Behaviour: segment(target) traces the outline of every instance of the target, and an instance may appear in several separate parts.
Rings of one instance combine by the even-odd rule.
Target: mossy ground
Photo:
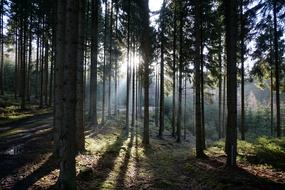
[[[33,100],[27,105],[27,109],[24,110],[20,109],[20,99],[15,100],[14,96],[10,95],[6,95],[4,96],[0,96],[0,129],[1,131],[1,127],[5,126],[6,127],[16,122],[23,120],[32,118],[40,115],[47,114],[52,112],[52,108],[39,108],[38,103]]]
[[[238,160],[236,168],[229,168],[225,167],[226,157],[224,150],[224,142],[223,140],[216,142],[207,149],[206,152],[210,159],[199,160],[191,158],[187,164],[186,168],[192,173],[193,177],[202,188],[203,189],[249,189],[247,190],[256,189],[283,189],[285,186],[285,175],[284,168],[282,167],[285,162],[284,155],[284,139],[271,139],[262,137],[251,143],[244,141],[238,141]]]
[[[175,142],[175,139],[171,137],[169,132],[165,131],[164,139],[157,138],[157,128],[151,125],[151,145],[146,148],[142,145],[142,123],[137,122],[135,126],[130,128],[128,136],[124,128],[124,118],[122,117],[117,119],[109,120],[104,125],[94,129],[90,128],[86,130],[86,152],[80,154],[76,157],[77,179],[78,189],[116,189],[120,190],[125,189],[202,189],[280,189],[284,188],[285,180],[285,175],[282,167],[284,152],[284,139],[277,140],[273,139],[261,138],[255,143],[250,143],[243,141],[239,141],[239,156],[238,167],[234,169],[225,168],[225,156],[223,150],[224,142],[220,141],[213,144],[205,153],[210,157],[207,159],[196,159],[194,154],[193,139],[180,144]],[[2,188],[10,189],[20,187],[26,187],[32,189],[54,189],[59,173],[58,166],[58,162],[52,154],[52,146],[51,138],[46,136],[25,145],[25,150],[22,155],[18,155],[13,157],[1,157],[2,163],[6,172],[0,172]],[[273,164],[278,161],[278,165]],[[10,164],[14,162],[19,164]]]

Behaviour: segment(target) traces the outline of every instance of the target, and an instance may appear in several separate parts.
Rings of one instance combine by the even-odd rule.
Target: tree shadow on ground
[[[14,127],[26,125],[38,122],[43,120],[49,117],[52,117],[52,113],[43,113],[43,114],[31,116],[27,118],[24,118],[13,121],[12,118],[10,122],[2,124],[3,123],[0,123],[0,127],[7,127],[7,126],[11,128],[15,128]]]
[[[285,189],[284,180],[279,181],[271,177],[275,175],[268,176],[264,176],[261,174],[255,174],[253,169],[246,170],[243,166],[232,169],[225,167],[226,157],[211,157],[207,159],[196,159],[191,153],[191,149],[186,147],[186,143],[182,144],[173,143],[173,140],[166,138],[164,140],[152,139],[150,148],[145,150],[145,154],[147,158],[146,162],[149,164],[148,169],[150,171],[151,177],[148,188],[161,189],[212,189],[249,189],[247,190],[256,189],[270,189],[274,190],[281,189]]]
[[[192,158],[187,160],[185,164],[187,166],[185,169],[186,173],[192,177],[201,188],[214,189],[246,189],[250,190],[257,189],[269,189],[271,190],[284,189],[285,185],[284,184],[275,182],[269,179],[258,176],[251,173],[240,167],[231,168],[225,167],[225,156],[221,156],[219,157],[212,157],[208,159],[198,159]]]
[[[139,164],[141,168],[140,177],[143,175],[148,181],[144,181],[139,185],[144,189],[161,189],[165,190],[180,189],[191,189],[191,185],[187,185],[191,182],[191,179],[183,174],[183,163],[190,152],[189,144],[180,143],[176,143],[176,139],[172,138],[170,131],[166,130],[164,132],[164,138],[157,137],[157,130],[153,130],[152,127],[150,131],[152,139],[150,145],[144,148],[144,153],[145,157]],[[183,154],[180,152],[184,151]],[[140,136],[142,132],[141,130]]]
[[[126,189],[125,182],[125,180],[124,182],[128,170],[128,166],[130,161],[132,146],[133,148],[134,134],[134,129],[132,128],[130,132],[130,140],[127,146],[128,146],[122,163],[123,163],[120,168],[120,171],[116,180],[116,185],[115,189],[119,190],[124,189]]]
[[[39,137],[29,139],[27,143],[22,145],[20,152],[14,155],[6,155],[2,154],[0,157],[0,168],[1,166],[0,174],[1,182],[5,181],[5,179],[9,176],[13,176],[18,182],[19,169],[29,165],[33,165],[39,162],[40,162],[43,157],[43,155],[50,153],[52,151],[51,138],[50,136],[43,135],[41,136],[37,136]]]
[[[0,133],[2,136],[0,140],[0,152],[2,152],[8,149],[13,146],[15,146],[21,144],[25,144],[35,137],[39,137],[44,136],[51,133],[52,131],[52,119],[49,114],[45,114],[38,116],[40,118],[37,118],[27,119],[19,121],[18,121],[12,124],[8,124],[6,125],[6,129],[1,131]]]
[[[51,173],[53,170],[58,169],[58,159],[53,155],[51,155],[46,162],[41,165],[38,169],[33,172],[28,176],[21,180],[16,183],[14,187],[16,188],[14,189],[20,189],[18,190],[24,189],[22,190],[27,189],[33,185],[36,182],[43,177]]]
[[[121,150],[125,140],[127,139],[127,137],[124,130],[123,129],[113,144],[109,145],[104,153],[100,158],[97,163],[95,167],[90,170],[80,171],[80,172],[77,176],[78,181],[91,182],[96,186],[95,189],[100,189],[100,188],[104,183],[107,179],[109,175],[112,171],[115,165],[115,161],[118,156],[119,156],[120,150]]]

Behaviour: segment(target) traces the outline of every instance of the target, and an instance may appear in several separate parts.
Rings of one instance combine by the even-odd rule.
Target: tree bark
[[[83,105],[84,99],[83,76],[84,66],[84,27],[83,23],[84,17],[85,1],[79,1],[79,7],[78,24],[78,40],[77,61],[77,76],[76,87],[77,91],[76,98],[76,151],[81,152],[85,151],[85,140],[84,129],[85,125],[84,118],[84,103]]]
[[[173,29],[174,27],[173,36],[173,68],[172,85],[172,125],[172,137],[175,137],[175,133],[176,117],[176,29],[177,25],[176,20],[177,11],[176,0],[174,0],[174,20],[173,25],[174,23]]]
[[[218,126],[218,131],[219,139],[223,138],[222,137],[222,130],[223,126],[221,125],[223,125],[222,120],[222,42],[221,42],[222,40],[220,36],[219,41],[219,51],[218,55],[219,69],[219,74],[218,89],[219,93],[218,98],[219,109]]]
[[[226,121],[225,121],[227,116],[226,105],[226,69],[224,66],[223,81],[223,98],[222,103],[223,101],[223,106],[222,110],[223,108],[222,121],[222,130],[221,135],[223,139],[225,136]]]
[[[39,59],[40,43],[39,34],[37,34],[37,38],[36,42],[37,46],[36,51],[36,67],[35,76],[36,74],[35,79],[35,98],[38,99],[39,95]]]
[[[55,66],[55,73],[54,94],[55,94],[54,99],[54,145],[55,145],[54,149],[54,153],[56,157],[60,157],[59,153],[60,143],[59,139],[62,134],[63,122],[63,114],[64,110],[63,103],[64,89],[63,91],[64,84],[64,80],[63,75],[64,71],[65,53],[65,33],[66,35],[65,29],[66,25],[65,22],[66,16],[65,14],[66,10],[65,3],[66,5],[66,0],[61,0],[63,1],[57,1],[57,8],[56,37],[56,43]],[[41,54],[41,46],[39,42],[39,54]],[[39,59],[39,64],[41,61],[39,57]],[[41,57],[41,55],[38,56]]]
[[[277,18],[277,0],[274,0],[273,3],[273,9],[274,27],[274,49],[275,67],[275,71],[276,95],[276,113],[277,121],[276,125],[277,137],[280,138],[282,134],[281,133],[281,124],[280,105],[280,69],[279,56],[278,43]]]
[[[149,13],[148,0],[144,0],[137,2],[140,6],[141,10],[142,26],[142,40],[141,45],[142,43],[142,48],[144,64],[144,115],[144,119],[143,123],[144,127],[143,134],[143,142],[144,146],[148,146],[149,144],[149,74],[150,54],[151,46],[150,42],[150,38],[149,29],[150,31],[149,24],[149,17],[150,19]]]
[[[200,0],[197,0],[195,4],[195,33],[195,62],[194,68],[195,72],[195,106],[195,115],[196,135],[196,157],[199,158],[204,157],[204,153],[203,144],[202,140],[203,140],[202,135],[202,131],[201,104],[201,75],[201,70],[200,72],[201,66],[201,23],[201,15],[202,9]]]
[[[43,46],[44,48],[43,38],[44,38],[42,34],[42,38],[40,44],[40,67],[41,73],[39,74],[41,74],[40,78],[41,76],[40,81],[40,108],[43,108],[43,101],[44,101],[43,97],[44,93],[43,94],[44,89],[43,91],[44,87],[44,59],[43,61],[44,55],[44,51],[42,50],[44,50]]]
[[[160,36],[161,44],[160,50],[161,52],[161,56],[160,73],[160,113],[159,118],[160,116],[159,129],[159,135],[161,139],[163,137],[164,125],[164,45],[165,41],[164,32],[165,25],[164,21],[165,13],[164,13],[165,11],[166,1],[164,0],[163,3],[161,11],[161,32]]]
[[[227,104],[228,112],[226,132],[226,138],[225,151],[227,155],[227,166],[232,166],[230,167],[236,166],[237,146],[237,70],[236,66],[237,56],[237,24],[236,26],[237,20],[237,2],[234,0],[224,0],[225,10],[225,14],[226,36],[226,44],[227,66]]]
[[[45,106],[49,105],[48,104],[48,84],[49,80],[48,82],[49,76],[48,78],[49,71],[48,73],[49,61],[49,46],[50,48],[49,43],[48,37],[46,34],[45,45],[45,51],[44,60],[45,58],[44,63],[44,99],[45,97],[44,102]]]
[[[183,116],[184,122],[184,126],[183,124],[184,130],[184,140],[186,140],[187,133],[186,122],[186,112],[187,114],[186,109],[187,111],[186,105],[187,101],[186,103],[187,95],[187,79],[185,75],[184,84],[184,112],[183,114],[184,118]]]
[[[54,75],[55,59],[55,51],[56,41],[56,37],[55,37],[56,35],[55,26],[53,26],[52,33],[53,33],[51,47],[52,45],[51,50],[51,56],[50,73],[49,90],[49,101],[48,105],[51,106],[53,105],[54,99]]]
[[[240,124],[241,140],[245,140],[245,121],[244,123],[245,118],[245,114],[244,97],[244,56],[245,52],[244,45],[244,27],[243,4],[243,0],[240,0],[240,28],[241,26],[240,30],[241,34],[240,33],[241,47],[240,53],[241,65],[241,122]]]
[[[118,104],[118,49],[116,49],[116,53],[115,57],[116,55],[115,62],[115,101],[114,112],[115,116],[117,116]],[[117,42],[118,38],[118,27],[119,6],[117,1],[115,5],[116,10],[115,23],[115,39]]]
[[[64,47],[64,61],[58,64],[63,64],[64,68],[63,77],[63,95],[62,99],[63,111],[63,122],[61,128],[59,141],[60,143],[60,173],[58,181],[59,189],[69,189],[71,190],[76,189],[76,178],[75,161],[76,139],[76,99],[77,93],[76,84],[77,75],[76,71],[77,67],[78,47],[79,31],[80,0],[67,0],[64,5],[64,1],[58,1],[58,16],[65,17],[64,21],[65,25],[65,36],[61,36],[58,38],[59,40],[64,38],[64,42],[57,40],[58,44],[63,43]],[[56,30],[61,30],[60,23],[58,24],[60,27]],[[57,18],[60,20],[63,18]],[[57,52],[61,54],[61,51]]]
[[[21,26],[21,45],[21,109],[26,109],[26,24],[25,19],[24,17]]]
[[[103,73],[103,92],[102,97],[103,95],[102,106],[102,116],[101,125],[104,125],[105,121],[105,106],[106,90],[106,62],[107,46],[107,19],[108,21],[107,17],[108,13],[107,14],[108,8],[107,10],[108,5],[108,1],[106,1],[105,8],[105,14],[104,31],[104,56]]]
[[[159,77],[158,79],[159,72],[157,67],[156,66],[155,73],[155,127],[159,127],[159,117],[158,119],[159,111],[158,105],[159,103]]]
[[[273,104],[274,104],[273,97],[273,72],[271,67],[270,76],[270,118],[271,134],[272,138],[274,135],[274,127],[273,125],[274,119],[273,115],[274,115],[273,111],[274,113]]]
[[[90,106],[91,117],[90,119],[95,128],[98,124],[97,117],[97,67],[98,59],[97,61],[98,51],[98,26],[99,20],[98,22],[99,9],[99,5],[100,1],[98,0],[92,0],[91,11],[91,15],[92,21],[91,26],[92,24],[91,43],[91,67],[90,92],[90,100],[91,108]]]
[[[183,89],[182,85],[183,71],[183,10],[182,3],[180,0],[179,5],[180,13],[179,17],[180,22],[179,27],[179,41],[180,45],[179,52],[179,67],[178,86],[178,107],[177,124],[177,137],[176,142],[181,143],[181,128],[182,110],[182,93]]]
[[[108,75],[109,79],[108,90],[108,117],[112,116],[111,115],[111,108],[112,104],[111,99],[111,92],[112,94],[111,90],[112,90],[111,86],[112,70],[112,55],[113,49],[112,51],[113,35],[112,37],[113,33],[113,0],[111,0],[110,11],[110,25],[109,48],[109,57],[110,55],[109,59],[110,63],[109,61],[109,68]]]
[[[127,21],[127,83],[126,106],[126,132],[128,135],[129,129],[129,98],[130,90],[129,92],[130,82],[130,73],[129,69],[130,65],[130,28],[131,10],[131,2],[132,1],[128,0],[128,4]]]
[[[14,78],[15,76],[14,85],[14,98],[17,99],[18,93],[18,69],[19,71],[18,65],[19,67],[18,60],[18,29],[16,29],[15,34],[15,69]]]
[[[202,28],[203,30],[202,22],[201,20],[201,51],[200,57],[201,61],[201,71],[200,69],[201,75],[200,73],[201,81],[200,80],[201,88],[201,130],[202,136],[201,134],[202,139],[201,141],[203,149],[205,150],[206,149],[205,140],[205,110],[204,91],[204,66],[203,49],[203,40],[202,33],[203,35]]]
[[[29,34],[29,40],[28,57],[28,66],[27,70],[28,68],[27,77],[27,99],[28,103],[30,101],[31,93],[31,77],[32,61],[32,27],[30,23],[29,31],[30,29]],[[30,18],[31,19],[32,19],[31,15]]]
[[[1,46],[0,49],[1,53],[0,66],[0,95],[4,95],[4,15],[3,17],[4,11],[4,0],[1,0],[0,10],[1,12],[0,18],[1,17],[0,24],[1,38],[0,36],[1,43],[0,41],[1,45],[0,43]]]
[[[135,56],[136,50],[136,43],[134,39],[133,46],[133,62],[132,71],[133,69],[132,74],[132,126],[134,129],[135,121],[135,78],[136,74],[135,65],[136,65],[135,60],[136,60],[135,58],[136,54]]]

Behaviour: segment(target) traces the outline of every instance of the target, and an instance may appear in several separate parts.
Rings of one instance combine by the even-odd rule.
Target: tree
[[[142,52],[144,64],[143,85],[144,83],[144,120],[143,143],[145,146],[149,145],[149,74],[150,54],[151,49],[150,42],[150,34],[149,21],[149,13],[148,0],[144,0],[137,2],[140,8],[141,8],[140,12],[140,16],[142,23],[142,39],[141,43],[142,47]]]
[[[20,90],[21,94],[21,109],[26,109],[26,56],[27,38],[27,9],[25,5],[21,5],[24,9],[22,17],[20,23],[20,43],[21,49],[20,53],[21,59],[20,57],[21,65],[21,80],[20,84],[21,88]]]
[[[164,125],[164,50],[165,52],[164,47],[165,40],[164,33],[165,28],[164,25],[165,25],[164,20],[165,15],[164,12],[166,4],[166,1],[164,0],[163,3],[161,11],[160,20],[161,18],[161,29],[160,34],[161,48],[160,46],[161,51],[161,55],[160,72],[160,103],[159,128],[159,135],[161,139],[163,137]]]
[[[245,125],[244,121],[245,117],[244,98],[244,80],[245,76],[244,71],[244,56],[245,52],[244,43],[244,32],[245,34],[244,23],[244,22],[243,3],[244,5],[243,0],[240,0],[240,35],[241,47],[240,51],[241,67],[241,122],[240,126],[241,138],[243,140],[245,140]]]
[[[104,55],[103,72],[103,90],[102,97],[103,95],[102,106],[102,119],[101,124],[104,125],[105,121],[105,106],[106,90],[106,78],[107,72],[106,65],[107,59],[106,61],[107,53],[107,34],[108,18],[108,0],[105,0],[105,10],[104,33]]]
[[[95,125],[93,126],[96,127],[98,123],[97,118],[97,66],[98,46],[98,26],[99,20],[98,22],[99,7],[100,1],[98,0],[92,0],[91,5],[91,12],[92,24],[91,43],[91,66],[90,85],[90,102],[91,106],[90,113],[90,118],[91,122]]]
[[[112,55],[113,49],[112,51],[113,43],[113,4],[114,4],[113,0],[111,0],[110,7],[110,21],[109,42],[109,60],[108,77],[108,109],[108,115],[110,118],[111,114],[111,85],[112,69]]]
[[[225,16],[226,36],[226,44],[227,66],[227,103],[228,113],[226,131],[226,138],[225,151],[227,155],[227,166],[236,166],[237,146],[237,70],[236,66],[237,58],[237,27],[236,23],[237,19],[237,2],[234,0],[226,0],[222,3],[224,3]]]
[[[79,5],[78,24],[78,32],[77,36],[78,40],[77,50],[76,81],[76,151],[81,152],[85,151],[85,147],[84,122],[84,99],[83,94],[84,96],[83,76],[84,68],[83,70],[84,64],[83,66],[84,60],[84,32],[83,23],[85,15],[84,16],[85,5],[85,1],[80,1]]]
[[[0,51],[1,55],[0,62],[0,95],[3,95],[4,93],[4,0],[1,0],[0,7],[0,38]]]
[[[219,120],[218,124],[219,128],[219,138],[222,138],[223,136],[223,130],[222,113],[222,82],[223,78],[222,80],[223,75],[222,70],[223,66],[222,68],[222,40],[221,38],[223,37],[220,37],[219,44],[219,49],[220,49],[218,57],[219,67],[219,77],[218,75],[219,80],[218,84],[219,94],[219,101],[218,99],[219,103],[218,102],[219,106]]]
[[[195,63],[194,67],[195,73],[195,114],[196,136],[196,157],[201,158],[205,157],[202,139],[203,139],[202,134],[202,124],[201,103],[201,85],[200,81],[201,77],[201,70],[200,72],[201,66],[201,18],[201,14],[202,10],[201,3],[200,1],[196,1],[195,6],[195,24],[194,28],[195,32]]]
[[[130,32],[131,16],[131,2],[132,1],[128,0],[127,17],[127,77],[127,84],[126,104],[126,132],[128,135],[129,129],[129,105],[130,97],[129,99],[130,93],[130,36],[131,30]]]
[[[275,67],[275,71],[276,89],[276,105],[277,113],[276,111],[277,123],[276,127],[277,133],[277,137],[281,138],[281,124],[280,105],[280,70],[279,55],[278,50],[279,52],[278,46],[277,21],[277,0],[273,0],[273,14],[274,32],[274,53]]]
[[[115,101],[114,112],[115,116],[117,116],[118,104],[118,60],[119,54],[119,50],[116,46],[115,51],[115,57],[116,55],[115,64]],[[115,42],[118,42],[118,29],[119,13],[119,5],[118,1],[115,1],[116,16],[115,17]]]
[[[135,86],[136,70],[136,62],[135,64],[136,58],[135,60],[136,54],[136,44],[135,37],[133,37],[133,57],[132,72],[132,126],[134,129],[135,121]]]
[[[260,11],[263,15],[265,19],[260,20],[255,27],[258,31],[258,35],[256,39],[258,47],[254,52],[252,56],[258,59],[253,68],[251,72],[260,79],[268,79],[268,76],[276,77],[272,84],[271,88],[276,91],[276,128],[277,137],[281,137],[281,126],[280,103],[280,82],[282,75],[281,71],[282,71],[281,57],[283,56],[284,48],[284,43],[282,38],[284,31],[282,28],[281,24],[277,23],[278,19],[282,22],[284,15],[284,0],[272,0],[268,1],[262,1],[254,7],[255,11]],[[270,64],[266,66],[270,68],[268,71],[272,72],[272,74],[263,70],[262,67],[266,64],[264,63]],[[272,122],[273,120],[273,99],[271,100],[272,104],[271,106],[272,114]],[[266,51],[271,53],[267,54],[266,55]],[[273,121],[272,124],[273,127]]]
[[[71,0],[67,1],[63,0],[57,2],[57,54],[56,65],[62,65],[58,68],[63,70],[58,70],[57,77],[60,73],[63,74],[62,91],[56,91],[56,96],[61,97],[60,107],[63,108],[62,121],[60,122],[59,145],[60,167],[60,173],[58,181],[59,189],[76,189],[76,184],[75,155],[76,145],[75,141],[76,137],[76,97],[77,93],[76,88],[77,71],[76,73],[79,53],[78,54],[79,42],[79,35],[80,27],[79,20],[82,9],[80,9],[82,1],[76,0]]]
[[[172,78],[172,125],[172,137],[176,136],[175,135],[175,131],[176,119],[175,121],[176,115],[176,95],[176,38],[177,28],[176,30],[177,22],[177,5],[176,0],[173,0],[174,7],[173,32],[173,66],[172,71],[173,69]]]
[[[183,76],[183,54],[183,27],[184,23],[183,18],[184,17],[183,12],[183,5],[181,1],[179,3],[179,7],[180,13],[179,18],[180,22],[179,23],[179,41],[180,45],[179,50],[179,65],[178,88],[178,107],[177,126],[177,140],[176,140],[179,144],[181,141],[181,131],[182,125],[181,127],[182,113],[182,96],[183,88],[182,84]]]

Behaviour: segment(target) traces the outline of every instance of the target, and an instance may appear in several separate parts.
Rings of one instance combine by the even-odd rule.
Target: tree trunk
[[[195,24],[194,29],[195,27],[195,34],[196,38],[195,43],[195,63],[194,67],[195,73],[195,103],[196,107],[195,108],[195,112],[196,138],[196,157],[200,158],[205,156],[204,153],[202,131],[202,120],[201,115],[202,117],[201,108],[201,70],[200,72],[201,66],[201,17],[202,9],[201,5],[201,1],[196,1],[195,8]]]
[[[117,116],[118,104],[118,48],[117,50],[116,48],[115,67],[115,85],[114,83],[115,87],[115,99],[114,97],[115,101],[114,112],[115,116]],[[115,24],[115,39],[117,42],[118,38],[118,28],[119,12],[119,6],[117,1],[115,5],[116,9]],[[115,47],[117,48],[117,46]]]
[[[19,66],[18,59],[18,29],[16,29],[15,34],[15,69],[14,78],[15,76],[14,85],[14,98],[17,99],[18,93],[18,69],[19,71],[18,66]]]
[[[103,126],[105,122],[105,105],[106,89],[106,62],[107,46],[107,19],[108,21],[107,17],[108,13],[107,15],[108,8],[107,10],[108,4],[108,2],[106,2],[105,7],[105,14],[104,31],[104,56],[103,73],[103,92],[102,96],[103,94],[102,107],[102,118],[101,125]]]
[[[43,40],[43,36],[42,34],[42,39],[40,45],[40,66],[41,74],[40,78],[41,76],[40,81],[40,108],[44,107],[43,106],[43,100],[44,102],[43,98],[44,92],[43,94],[44,84],[44,60],[43,62],[44,55],[43,51],[44,47],[43,49],[44,45]]]
[[[0,10],[1,12],[0,18],[1,16],[0,25],[1,38],[0,41],[1,39],[0,45],[1,45],[0,49],[1,53],[0,66],[0,95],[4,95],[4,15],[3,17],[4,11],[4,0],[1,0]]]
[[[135,119],[135,78],[136,74],[135,65],[136,65],[135,60],[137,59],[135,59],[136,44],[134,39],[133,54],[133,66],[132,70],[133,68],[132,75],[132,126],[134,129]]]
[[[245,121],[244,123],[245,118],[245,114],[244,97],[244,56],[245,52],[244,47],[244,28],[243,5],[243,0],[240,0],[240,17],[241,29],[240,27],[241,35],[240,33],[241,41],[241,48],[240,52],[241,66],[241,119],[240,128],[241,136],[241,140],[245,140]]]
[[[64,19],[63,23],[59,23],[57,28],[58,34],[62,34],[61,31],[61,25],[65,23],[65,36],[60,36],[56,39],[58,39],[57,44],[61,45],[61,43],[64,43],[64,50],[61,50],[57,53],[62,54],[63,52],[64,61],[59,63],[64,65],[63,80],[63,97],[62,104],[64,109],[63,112],[63,122],[61,128],[60,141],[60,166],[59,185],[59,189],[69,189],[71,190],[76,189],[76,173],[75,166],[76,134],[76,97],[77,91],[76,78],[77,78],[76,74],[78,51],[79,20],[80,12],[79,8],[80,6],[80,0],[70,0],[65,2],[63,1],[58,1],[58,20],[61,21]],[[65,38],[65,41],[61,41],[62,38]],[[61,16],[64,18],[59,18]]]
[[[136,94],[135,98],[136,104],[135,102],[136,108],[136,114],[135,118],[137,122],[138,120],[139,104],[139,98],[138,100],[139,94],[138,96],[139,89],[138,91],[139,85],[139,72],[140,74],[139,69],[140,59],[140,55],[137,56],[139,56],[138,58],[139,62],[134,66],[136,66],[135,70],[136,68],[136,77],[135,81],[136,79],[135,84],[136,82],[135,87],[136,85],[135,94]],[[136,126],[137,128],[137,125]]]
[[[87,1],[86,4],[85,11],[84,20],[83,24],[91,27],[88,29],[85,28],[84,31],[84,59],[83,68],[84,66],[83,73],[83,86],[84,92],[83,90],[84,103],[83,101],[84,107],[84,113],[87,111],[89,117],[88,119],[91,124],[92,124],[93,121],[91,120],[93,119],[91,109],[93,109],[94,104],[91,104],[91,69],[92,71],[91,66],[92,65],[91,60],[92,55],[91,55],[92,38],[91,36],[90,42],[89,41],[89,31],[92,31],[92,6],[92,1]],[[87,78],[90,77],[89,80],[89,85],[87,88]],[[87,66],[89,62],[90,63],[89,68],[89,70]],[[90,55],[90,56],[90,58],[88,60],[88,55]],[[90,54],[88,53],[89,49],[90,49],[90,53]],[[90,36],[94,33],[92,32]],[[89,47],[89,44],[90,43],[90,48]],[[91,23],[88,22],[90,22],[91,20]]]
[[[202,135],[202,141],[201,139],[203,149],[205,150],[206,149],[205,140],[205,117],[204,94],[204,66],[203,49],[204,49],[203,47],[202,28],[203,30],[202,21],[201,24],[201,52],[200,56],[201,60],[201,71],[200,69],[201,75],[200,73],[201,81],[201,112],[201,124],[202,128],[201,131]]]
[[[39,59],[40,43],[39,34],[37,34],[37,38],[36,45],[37,43],[36,54],[36,67],[35,76],[36,74],[35,79],[35,98],[38,99],[39,95]]]
[[[21,39],[22,37],[21,44],[21,109],[26,109],[26,23],[25,21],[22,21],[21,28],[22,26],[21,33]],[[26,20],[25,18],[24,20]],[[24,25],[23,23],[24,22]]]
[[[84,19],[85,1],[79,1],[79,10],[80,14],[78,16],[78,39],[77,60],[77,76],[76,87],[77,91],[76,96],[76,146],[77,144],[76,150],[79,152],[83,152],[85,149],[85,144],[84,125],[85,127],[84,118],[84,103],[83,105],[84,99],[83,79],[84,63],[84,45],[85,47],[84,40],[84,27],[83,23]]]
[[[130,94],[129,90],[130,84],[130,73],[129,69],[130,65],[130,28],[131,10],[131,2],[132,1],[128,0],[128,4],[127,21],[127,84],[126,107],[126,132],[128,135],[129,125],[129,94]]]
[[[228,112],[226,132],[226,140],[225,149],[227,156],[227,166],[236,166],[237,146],[237,70],[236,66],[237,56],[237,15],[237,2],[234,0],[224,0],[225,10],[225,14],[226,36],[226,44],[227,66],[227,102]]]
[[[269,41],[270,49],[270,129],[272,138],[274,135],[274,103],[274,86],[273,77],[274,66],[273,68],[274,62],[273,60],[274,56],[274,51],[272,35],[272,30],[270,26],[270,37]]]
[[[97,66],[98,60],[97,62],[98,50],[98,26],[99,20],[98,22],[99,9],[99,5],[100,1],[98,0],[92,0],[91,11],[91,23],[92,27],[91,40],[91,70],[90,89],[90,104],[91,104],[90,108],[91,122],[94,126],[96,128],[98,123],[97,118]]]
[[[226,69],[224,66],[223,81],[223,98],[222,103],[223,101],[223,106],[222,110],[223,108],[222,121],[222,130],[221,135],[223,139],[225,136],[226,121],[225,121],[226,119],[225,118],[227,117],[226,104]]]
[[[159,80],[158,76],[159,72],[158,73],[158,69],[156,66],[155,73],[155,127],[159,127],[159,117],[158,119],[159,110],[158,106],[159,102],[158,97],[159,99]]]
[[[273,115],[274,115],[273,111],[274,113],[273,104],[274,104],[273,99],[273,71],[271,70],[273,70],[271,67],[270,76],[270,118],[271,134],[272,138],[274,135],[274,128],[273,123],[274,119]]]
[[[65,20],[66,8],[65,6],[66,0],[62,0],[64,1],[57,1],[57,11],[56,15],[57,19],[56,26],[56,47],[55,52],[56,50],[55,59],[55,73],[54,94],[55,94],[54,99],[54,145],[55,145],[54,149],[54,153],[56,157],[59,157],[60,152],[59,149],[62,144],[60,144],[60,139],[62,134],[63,122],[63,118],[64,110],[63,103],[64,89],[63,91],[64,86],[63,79],[64,81],[63,75],[64,71],[65,53],[65,33],[66,35],[65,28],[66,27]],[[41,44],[39,41],[39,57],[38,61],[41,66]],[[40,88],[40,100],[42,95],[42,90]]]
[[[174,23],[173,29],[174,27],[173,36],[173,68],[172,85],[172,125],[172,137],[175,137],[175,133],[176,117],[176,29],[177,26],[176,21],[177,20],[176,17],[177,11],[176,0],[174,0],[174,20],[173,25]]]
[[[111,0],[110,11],[110,26],[109,47],[110,54],[109,61],[110,61],[109,64],[109,69],[108,73],[109,77],[108,94],[108,115],[110,118],[111,114],[111,105],[112,107],[111,102],[112,104],[111,99],[111,85],[112,69],[112,45],[113,41],[112,43],[113,38],[112,40],[113,30],[113,0]]]
[[[48,104],[48,84],[49,80],[48,82],[49,76],[48,78],[49,71],[48,73],[49,61],[49,45],[48,38],[47,40],[46,38],[45,45],[45,54],[44,59],[45,57],[44,64],[44,68],[45,66],[44,71],[44,98],[45,96],[44,103],[46,107]],[[46,37],[47,38],[47,34]]]
[[[184,84],[184,111],[183,115],[184,117],[183,116],[184,122],[184,126],[183,124],[184,130],[184,140],[186,140],[187,131],[186,124],[186,112],[187,114],[186,108],[187,110],[186,105],[187,91],[187,79],[185,75]]]
[[[143,142],[144,146],[148,146],[149,144],[149,74],[150,54],[151,45],[150,42],[150,38],[149,29],[150,31],[149,24],[149,17],[150,19],[149,13],[148,0],[137,1],[138,4],[141,9],[141,18],[143,18],[142,23],[142,40],[141,45],[142,43],[142,48],[144,64],[144,115],[144,119],[143,124],[144,122],[143,138]]]
[[[30,23],[29,34],[29,46],[28,50],[29,48],[28,55],[28,65],[27,80],[27,101],[30,101],[31,95],[31,77],[32,61],[32,27]],[[31,19],[32,19],[31,15],[30,18]]]
[[[159,131],[159,135],[161,139],[163,137],[164,125],[164,45],[165,41],[164,32],[165,29],[164,24],[165,21],[164,20],[165,15],[164,10],[165,12],[166,1],[164,0],[163,3],[161,11],[161,32],[160,36],[161,44],[160,50],[161,52],[161,56],[160,73],[160,114]]]
[[[280,105],[280,71],[279,67],[280,67],[279,63],[279,59],[278,42],[277,16],[277,0],[274,0],[273,3],[273,9],[274,27],[274,49],[275,67],[275,76],[276,88],[276,112],[277,122],[276,126],[277,136],[279,139],[281,136],[281,124]]]
[[[181,128],[182,110],[182,93],[183,89],[182,85],[183,69],[183,31],[183,9],[181,0],[179,3],[180,14],[179,35],[179,41],[180,45],[179,54],[179,73],[178,80],[179,78],[178,85],[178,106],[177,125],[177,140],[175,140],[179,143],[181,143]]]
[[[53,25],[52,33],[53,33],[52,39],[51,58],[50,74],[49,93],[49,101],[48,105],[51,106],[52,106],[53,102],[54,94],[54,76],[55,54],[56,38],[55,39],[56,33],[55,28]]]
[[[219,41],[219,50],[218,54],[219,70],[219,74],[218,89],[219,93],[218,98],[219,111],[218,122],[218,131],[219,139],[223,138],[222,137],[222,130],[223,126],[222,121],[222,41],[221,43],[222,39],[220,36]]]

